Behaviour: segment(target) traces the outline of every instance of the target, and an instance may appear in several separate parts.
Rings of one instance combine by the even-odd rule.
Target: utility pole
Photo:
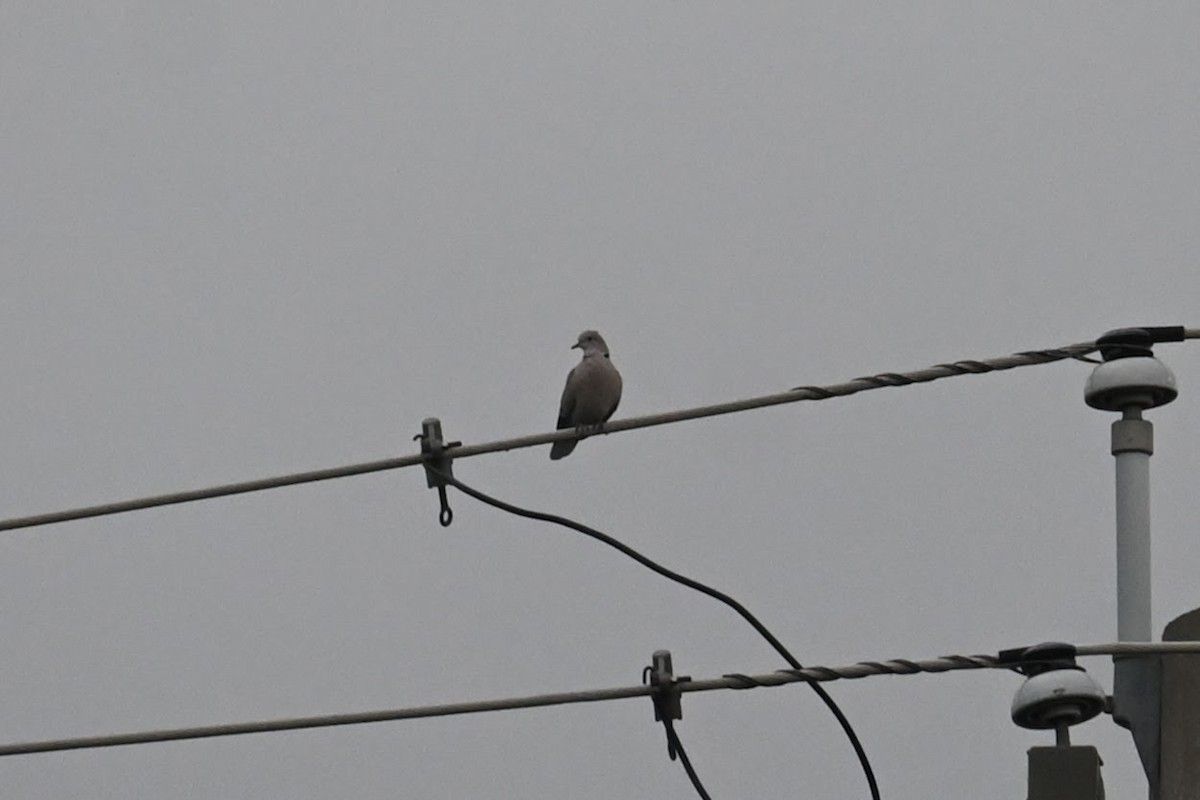
[[[1183,339],[1183,328],[1133,328],[1112,331],[1098,339],[1103,362],[1091,374],[1084,389],[1087,404],[1097,409],[1120,412],[1122,417],[1112,425],[1111,450],[1116,462],[1116,546],[1119,641],[1144,642],[1152,639],[1151,608],[1151,566],[1149,461],[1153,451],[1153,428],[1142,412],[1171,402],[1178,394],[1172,372],[1152,355],[1152,344]],[[1162,660],[1152,656],[1114,656],[1113,716],[1116,722],[1130,729],[1149,783],[1149,800],[1160,800],[1161,752]]]

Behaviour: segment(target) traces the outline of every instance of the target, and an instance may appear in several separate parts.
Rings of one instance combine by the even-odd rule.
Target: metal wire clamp
[[[443,442],[440,419],[430,417],[422,421],[422,432],[413,438],[420,441],[428,488],[437,488],[440,502],[439,522],[444,527],[448,527],[453,519],[453,512],[449,505],[446,490],[446,476],[452,477],[452,459],[445,454],[451,448],[461,446],[461,442]]]
[[[652,654],[652,664],[643,669],[642,682],[658,689],[651,697],[654,705],[655,720],[663,722],[665,727],[670,731],[671,721],[682,719],[681,694],[677,684],[690,681],[690,676],[675,677],[673,673],[671,653],[667,650],[658,650]],[[668,735],[668,755],[672,761],[677,760],[677,753],[672,736]]]

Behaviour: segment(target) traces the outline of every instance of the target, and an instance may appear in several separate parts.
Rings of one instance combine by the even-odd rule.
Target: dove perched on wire
[[[593,330],[587,330],[580,334],[577,342],[572,348],[582,349],[582,360],[569,373],[562,396],[557,424],[558,429],[575,428],[584,434],[588,428],[599,428],[610,418],[617,408],[622,393],[622,378],[610,359],[608,346],[599,333]],[[571,439],[553,443],[550,458],[557,460],[569,455],[579,440]]]

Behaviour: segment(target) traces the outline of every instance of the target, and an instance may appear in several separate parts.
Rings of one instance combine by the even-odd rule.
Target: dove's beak
[[[578,349],[582,346],[577,342],[576,344],[572,345],[570,349]]]

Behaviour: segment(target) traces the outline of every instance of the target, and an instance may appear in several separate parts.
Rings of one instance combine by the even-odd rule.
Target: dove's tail
[[[558,460],[567,456],[573,451],[578,442],[575,438],[574,439],[559,441],[553,443],[550,455],[551,460]]]

